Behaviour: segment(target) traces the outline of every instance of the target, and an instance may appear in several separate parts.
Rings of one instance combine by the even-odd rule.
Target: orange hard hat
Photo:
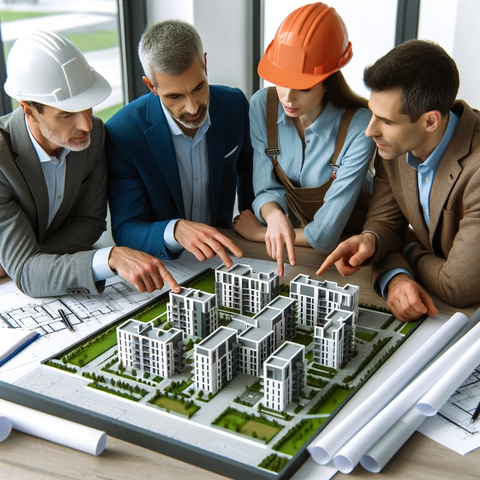
[[[342,19],[334,9],[322,3],[315,3],[300,7],[287,16],[278,29],[274,39],[269,45],[258,66],[258,74],[263,78],[273,84],[293,89],[308,89],[321,82],[348,63],[353,55],[351,42],[349,42],[347,29]]]

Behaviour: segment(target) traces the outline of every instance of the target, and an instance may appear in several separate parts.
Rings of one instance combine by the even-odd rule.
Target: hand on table
[[[295,243],[295,231],[290,221],[277,204],[273,203],[269,203],[262,207],[262,215],[267,223],[267,227],[265,235],[265,241],[267,253],[271,258],[277,261],[277,268],[279,276],[282,277],[284,273],[284,248],[287,247],[287,253],[290,265],[294,266],[296,264]]]
[[[3,277],[7,275],[7,274],[1,264],[0,267],[0,277]]]
[[[233,229],[238,233],[248,240],[263,243],[265,242],[265,235],[267,230],[258,219],[253,212],[249,210],[245,210],[235,217],[233,224]]]
[[[315,275],[323,275],[329,267],[335,264],[336,268],[342,276],[352,275],[358,271],[363,263],[375,253],[376,243],[376,236],[371,233],[353,236],[338,245],[336,249],[327,257]]]
[[[435,315],[439,313],[434,304],[432,298],[417,283],[404,273],[400,273],[392,278],[388,284],[388,295],[387,304],[395,317],[401,321],[406,322],[418,319],[422,314]]]
[[[162,289],[165,281],[175,293],[180,293],[180,287],[168,270],[167,270],[159,259],[145,253],[126,247],[116,246],[112,248],[109,259],[109,265],[111,269],[117,271],[117,273],[136,287],[139,292],[151,292]]]
[[[229,250],[238,258],[242,257],[243,253],[239,247],[231,240],[212,227],[204,224],[185,220],[180,220],[175,224],[174,236],[177,241],[188,251],[194,254],[199,261],[204,261],[218,255],[223,262],[227,267],[231,267],[233,262],[225,250],[226,247]]]

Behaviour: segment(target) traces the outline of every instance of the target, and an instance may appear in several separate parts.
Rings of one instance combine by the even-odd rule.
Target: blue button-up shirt
[[[406,163],[417,171],[418,192],[423,214],[427,228],[430,229],[430,195],[434,179],[442,158],[454,134],[459,122],[459,117],[450,110],[447,127],[441,140],[428,158],[424,162],[410,152],[407,152]],[[387,298],[388,294],[387,289],[388,282],[396,275],[400,273],[405,273],[410,276],[412,276],[408,270],[401,268],[396,268],[383,273],[377,280],[383,297]],[[405,254],[415,243],[411,243],[405,246],[403,253]]]
[[[313,220],[304,229],[305,236],[310,245],[323,253],[328,253],[334,249],[349,218],[364,182],[371,191],[371,176],[368,172],[368,166],[375,148],[373,140],[364,136],[372,114],[366,109],[360,108],[352,118],[343,147],[337,159],[337,177],[325,195],[323,205],[316,213]],[[294,186],[301,187],[316,187],[324,183],[331,177],[332,171],[330,161],[335,149],[337,135],[344,109],[338,109],[328,103],[320,115],[305,131],[305,148],[299,134],[290,117],[285,114],[280,103],[277,112],[278,144],[280,152],[278,160],[282,168]],[[255,214],[262,222],[261,209],[266,203],[275,202],[287,213],[286,189],[276,180],[270,158],[264,153],[267,146],[266,106],[267,89],[263,89],[255,93],[251,100],[250,113],[251,138],[254,151],[254,167],[253,184],[256,197],[253,206]]]
[[[197,131],[193,138],[185,135],[159,98],[169,128],[174,148],[180,176],[185,213],[185,219],[209,225],[211,224],[211,211],[208,164],[208,154],[206,134],[210,126],[210,119],[209,115],[204,123]],[[174,238],[174,228],[179,219],[174,219],[168,223],[164,233],[164,245],[173,253],[181,252],[183,248]]]

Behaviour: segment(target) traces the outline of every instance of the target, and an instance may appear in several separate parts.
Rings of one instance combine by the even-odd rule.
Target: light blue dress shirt
[[[25,116],[25,123],[29,135],[42,167],[47,188],[49,204],[48,228],[61,205],[64,197],[66,170],[66,157],[71,150],[62,147],[58,160],[55,156],[49,156],[34,138],[28,126],[27,118]],[[112,247],[105,247],[96,251],[92,259],[92,271],[95,282],[107,279],[116,275],[110,268],[108,264],[108,260]]]
[[[313,220],[304,229],[305,236],[310,245],[322,253],[329,253],[335,248],[353,209],[363,184],[371,191],[372,179],[368,171],[368,166],[375,148],[373,140],[365,137],[365,132],[372,114],[366,109],[361,108],[354,115],[348,130],[344,145],[337,159],[337,176],[325,196],[323,205],[316,213]],[[282,168],[295,187],[316,187],[324,183],[331,177],[332,169],[329,164],[335,148],[336,139],[344,109],[338,109],[329,103],[312,125],[305,130],[305,149],[302,140],[292,120],[287,116],[279,102],[277,120],[279,153],[278,160]],[[256,197],[253,206],[255,214],[262,222],[261,209],[266,203],[275,202],[287,213],[286,189],[276,180],[270,158],[265,153],[267,145],[266,107],[267,88],[255,93],[251,100],[250,111],[251,138],[254,151],[254,167],[253,184]]]
[[[208,163],[208,154],[206,134],[210,126],[210,115],[197,131],[193,138],[185,135],[159,98],[170,131],[178,166],[185,212],[185,219],[209,225],[211,224],[211,212]],[[164,245],[173,253],[177,253],[183,250],[181,244],[176,241],[174,235],[175,224],[181,219],[174,219],[168,223],[164,235]]]
[[[418,192],[425,222],[428,230],[430,227],[430,195],[434,179],[442,158],[454,134],[459,122],[459,117],[450,110],[447,127],[441,140],[430,156],[424,162],[410,152],[407,152],[406,163],[417,171]],[[387,286],[389,281],[396,275],[401,273],[405,273],[411,277],[410,271],[402,268],[397,268],[385,272],[378,278],[377,282],[383,297],[388,298]],[[405,246],[403,251],[404,255],[416,242],[412,242]]]

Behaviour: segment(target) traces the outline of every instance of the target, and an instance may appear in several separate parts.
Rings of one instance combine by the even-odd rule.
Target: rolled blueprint
[[[430,391],[428,391],[418,403],[417,408],[422,415],[431,416],[435,415],[455,391],[468,377],[472,372],[480,363],[480,338],[445,374]]]
[[[366,400],[362,403],[328,433],[313,441],[307,448],[314,461],[323,465],[327,464],[342,446],[346,444],[349,440],[396,396],[425,366],[429,364],[468,322],[468,318],[464,314],[457,312],[426,341],[421,348],[415,351],[403,365],[398,369]]]
[[[11,431],[12,427],[12,423],[9,418],[8,418],[4,416],[0,415],[0,442],[3,442],[9,435]]]
[[[400,393],[346,444],[337,453],[334,457],[334,463],[342,473],[350,473],[359,462],[361,458],[411,407],[415,406],[419,400],[442,376],[447,369],[468,349],[480,338],[480,322],[447,350],[443,354]],[[473,316],[480,315],[478,310]]]
[[[12,426],[15,430],[75,449],[93,455],[98,455],[102,453],[107,443],[107,433],[88,427],[19,405],[4,400],[0,400],[0,413],[8,417],[11,421]]]
[[[368,471],[374,473],[379,473],[403,445],[417,429],[425,419],[425,416],[420,413],[415,406],[408,411],[406,415],[389,430],[360,460],[361,465]]]

